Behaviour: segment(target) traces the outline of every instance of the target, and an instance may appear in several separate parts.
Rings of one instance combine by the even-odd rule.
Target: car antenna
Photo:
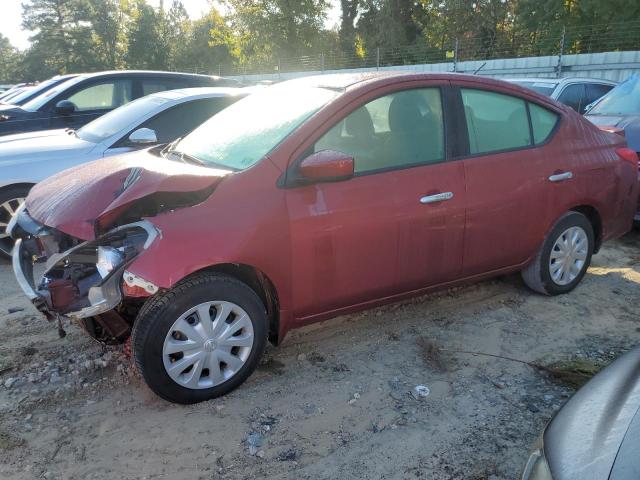
[[[473,72],[473,75],[475,75],[486,66],[487,62],[484,62],[482,65]]]

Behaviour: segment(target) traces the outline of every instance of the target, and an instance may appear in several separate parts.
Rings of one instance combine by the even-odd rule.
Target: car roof
[[[557,85],[561,83],[598,83],[610,85],[617,85],[617,82],[605,79],[598,78],[580,77],[549,78],[545,77],[516,77],[512,78],[504,78],[503,80],[510,82],[520,82],[543,83],[547,83]]]
[[[110,71],[106,71],[78,74],[84,78],[90,78],[106,76],[106,77],[119,76],[140,76],[169,77],[181,78],[182,77],[194,77],[206,79],[222,79],[222,77],[192,73],[159,71],[147,70],[112,70]]]
[[[173,100],[188,100],[202,98],[225,97],[244,95],[248,95],[256,90],[252,88],[226,87],[191,87],[193,88],[188,88],[169,90],[154,93],[148,96],[158,97]]]

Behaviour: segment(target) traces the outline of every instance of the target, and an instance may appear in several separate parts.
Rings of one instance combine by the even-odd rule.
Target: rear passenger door
[[[558,170],[562,160],[541,153],[541,147],[550,137],[558,120],[557,114],[519,97],[484,89],[473,82],[461,83],[458,98],[461,103],[468,134],[469,151],[464,163],[467,192],[467,206],[464,248],[464,276],[472,276],[521,264],[537,249],[549,223],[551,212],[547,205],[553,202],[553,189],[548,177]]]
[[[355,177],[348,181],[323,183],[287,189],[287,196],[293,249],[292,258],[297,260],[292,267],[294,304],[300,307],[294,314],[300,318],[452,280],[461,274],[465,196],[463,162],[447,162],[447,150],[445,140],[446,84],[415,82],[414,87],[398,91],[397,86],[369,94],[366,99],[355,102],[326,131],[316,133],[302,159],[310,154],[325,150],[339,151],[354,157]]]

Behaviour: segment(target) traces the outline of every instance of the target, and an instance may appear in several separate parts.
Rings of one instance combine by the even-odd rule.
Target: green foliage
[[[7,38],[0,33],[0,84],[19,82],[19,74],[18,72],[20,60],[21,60],[20,55],[17,51],[11,44]]]
[[[23,0],[23,28],[33,32],[30,48],[20,53],[0,34],[0,81],[29,81],[43,79],[59,73],[128,68],[191,71],[213,74],[257,70],[316,68],[320,61],[328,68],[375,65],[378,49],[382,65],[446,60],[446,51],[453,51],[458,42],[458,60],[558,54],[562,32],[565,32],[564,53],[576,53],[622,49],[640,49],[640,2],[634,0],[421,0],[217,0],[201,18],[190,19],[181,0],[165,0],[158,9],[153,7],[145,0]],[[330,4],[338,5],[342,11],[339,26],[332,30],[326,28],[325,21]]]

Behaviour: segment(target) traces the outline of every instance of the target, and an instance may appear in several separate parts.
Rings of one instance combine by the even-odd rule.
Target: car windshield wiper
[[[207,166],[207,164],[201,160],[187,153],[176,150],[171,149],[166,152],[167,156],[175,156],[179,160],[185,163],[189,163],[194,164],[201,166]]]

